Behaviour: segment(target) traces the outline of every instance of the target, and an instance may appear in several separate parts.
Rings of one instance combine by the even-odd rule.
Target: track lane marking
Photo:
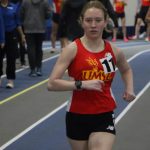
[[[38,83],[33,85],[28,88],[27,87],[24,91],[23,89],[22,91],[15,94],[11,96],[0,101],[0,105],[1,105],[7,102],[12,100],[13,99],[29,91],[45,83],[49,80],[47,79],[45,80],[44,80],[40,82],[38,82]],[[54,56],[43,60],[42,62],[45,62],[56,58],[61,54],[58,54]],[[19,69],[15,72],[19,72],[24,70],[30,67],[28,66],[24,69]],[[2,78],[6,77],[6,75],[3,75]]]
[[[13,99],[29,91],[45,83],[49,80],[47,79],[45,80],[43,80],[43,81],[36,84],[22,91],[17,93],[18,94],[14,94],[14,95],[0,101],[0,105],[1,105],[12,100]],[[58,57],[60,54],[56,54],[56,55],[49,58],[43,60],[42,62],[45,62]],[[128,58],[128,63],[130,61],[139,55],[143,53],[141,52],[140,52],[136,54],[129,59]],[[19,72],[24,70],[30,67],[28,66],[24,69],[19,69],[15,72]],[[128,44],[127,47],[121,47],[121,49],[125,49],[128,48]],[[145,50],[142,52],[146,52],[150,50]],[[6,77],[6,75],[3,75],[2,78]],[[137,46],[136,44],[135,46]],[[133,45],[132,46],[133,48]]]
[[[0,147],[0,150],[2,150],[10,145],[14,142],[16,141],[28,132],[34,128],[47,119],[56,113],[61,109],[65,107],[67,105],[68,101],[67,101],[61,105],[48,114],[44,117],[39,120],[32,125],[30,126],[22,132],[7,142]],[[132,102],[127,105],[118,116],[115,120],[115,124],[117,124],[121,119],[128,111],[135,103],[136,102],[137,102],[142,95],[150,86],[150,82],[147,82],[149,83],[145,86],[144,87],[136,96],[136,99]],[[148,50],[145,50],[136,54],[129,59],[127,60],[130,61],[134,59],[140,55],[146,52],[150,52],[150,49],[146,49]]]
[[[146,83],[146,85],[137,95],[134,101],[130,102],[123,110],[118,116],[115,120],[115,124],[117,124],[123,117],[131,108],[135,103],[135,101],[136,103],[138,99],[139,101],[139,99],[143,94],[150,86],[150,82],[149,81],[147,85]]]
[[[45,116],[36,122],[32,125],[30,126],[22,132],[10,140],[6,143],[0,147],[0,150],[3,150],[14,142],[16,141],[31,130],[37,126],[41,123],[43,122],[50,117],[56,113],[67,105],[67,101],[55,109]]]
[[[56,54],[56,55],[49,58],[43,60],[42,62],[45,62],[50,60],[53,59],[57,58],[60,54]],[[27,67],[16,70],[16,74],[17,73],[29,68],[29,66],[25,66]],[[1,78],[7,77],[6,76],[6,75],[2,75]]]
[[[19,96],[37,87],[47,82],[49,80],[47,79],[45,80],[44,80],[38,83],[33,85],[33,86],[30,87],[25,89],[25,90],[22,91],[7,98],[1,101],[0,100],[0,105],[1,105]]]

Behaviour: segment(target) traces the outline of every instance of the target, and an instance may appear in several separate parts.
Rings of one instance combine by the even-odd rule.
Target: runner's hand
[[[128,102],[129,102],[133,101],[136,97],[134,93],[125,92],[123,96],[123,99]]]
[[[87,81],[82,81],[82,89],[91,90],[95,90],[103,92],[101,91],[103,91],[104,83],[103,81],[99,80],[85,80]]]

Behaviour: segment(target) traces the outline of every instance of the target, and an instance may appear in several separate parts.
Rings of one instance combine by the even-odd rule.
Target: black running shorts
[[[124,18],[125,17],[125,13],[124,12],[122,13],[117,13],[116,11],[117,18],[119,19],[120,18]]]
[[[67,137],[76,140],[88,140],[89,136],[92,132],[107,132],[115,135],[116,133],[114,125],[114,114],[113,112],[109,112],[100,114],[89,114],[89,115],[70,113],[72,112],[67,112],[66,115],[66,133]]]
[[[141,18],[145,23],[145,17],[149,8],[148,6],[142,6],[139,13],[138,18]]]

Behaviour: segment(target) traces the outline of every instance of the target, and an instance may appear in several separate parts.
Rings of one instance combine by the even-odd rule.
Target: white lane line
[[[56,58],[61,54],[56,54],[55,56],[51,56],[51,57],[43,60],[42,62],[45,62]],[[20,72],[28,68],[29,68],[29,66],[25,66],[27,67],[16,70],[16,73]],[[2,78],[6,77],[6,73],[5,75],[2,75],[1,78]]]
[[[115,124],[117,124],[123,117],[131,108],[135,103],[135,101],[136,103],[138,99],[139,101],[139,99],[143,94],[150,86],[150,82],[148,82],[148,84],[140,91],[136,97],[136,99],[128,104],[125,109],[121,112],[115,120]]]
[[[140,55],[147,52],[150,52],[150,49],[146,49],[146,50],[139,52],[130,58],[129,57],[128,62],[134,59]]]
[[[3,150],[14,142],[16,141],[31,130],[47,119],[56,113],[61,109],[65,107],[66,106],[68,102],[63,103],[61,106],[60,106],[54,110],[44,117],[42,118],[38,121],[32,125],[16,136],[9,141],[5,143],[5,144],[0,147],[0,150]],[[150,88],[150,83],[149,83],[142,89],[144,90],[140,91],[135,100],[129,104],[128,105],[120,114],[117,118],[116,117],[115,123],[118,123],[121,119],[133,105],[139,98],[144,92],[149,86]],[[138,53],[134,56],[129,59],[128,61],[130,61],[134,59],[138,56],[142,54],[142,53],[149,52],[150,52],[150,49],[143,51]]]
[[[133,102],[129,103],[126,107],[118,116],[115,120],[115,124],[117,124],[129,110],[130,108],[131,110],[131,108],[136,101],[139,100],[139,99],[142,95],[150,86],[150,81],[136,96],[136,98]],[[150,49],[149,49],[142,51],[136,54],[130,58],[129,57],[128,62],[132,61],[134,59],[140,55],[147,52],[150,52]]]
[[[6,143],[0,147],[0,150],[3,150],[14,142],[16,141],[31,130],[37,126],[41,123],[43,122],[50,117],[56,113],[67,105],[67,102],[64,103],[60,106],[58,107],[47,115],[39,120],[29,127],[19,134]]]
[[[135,42],[132,43],[133,45],[128,45],[121,42],[118,44],[117,42],[116,44],[119,48],[121,48],[121,49],[126,49],[126,48],[132,47],[133,48],[133,47],[137,47],[137,43]],[[60,54],[56,54],[55,56],[52,56],[52,57],[43,60],[42,62],[50,61],[49,60],[53,59],[59,56]],[[25,68],[21,68],[21,69],[16,70],[16,73],[26,69],[30,67],[29,66],[27,66]],[[143,47],[143,46],[147,46],[148,44],[144,44],[144,45],[142,45],[142,43],[140,45],[138,45],[138,47]],[[6,77],[6,75],[2,75],[1,78],[3,78]],[[50,48],[50,46],[48,46]],[[139,54],[138,52],[137,54]],[[59,44],[59,41],[58,44]],[[46,42],[47,43],[47,42]],[[49,45],[49,44],[48,44]],[[119,44],[120,44],[120,45]],[[135,44],[135,45],[134,44]],[[123,46],[123,47],[122,46]],[[145,50],[144,50],[145,51]]]

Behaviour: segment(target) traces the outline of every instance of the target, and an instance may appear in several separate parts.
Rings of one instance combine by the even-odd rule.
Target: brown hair
[[[91,8],[96,8],[102,10],[104,14],[104,19],[107,20],[108,16],[107,10],[106,9],[103,4],[99,1],[98,0],[94,0],[92,1],[88,1],[90,2],[86,3],[81,12],[80,19],[83,19],[84,17],[84,15],[86,11],[87,10]]]

